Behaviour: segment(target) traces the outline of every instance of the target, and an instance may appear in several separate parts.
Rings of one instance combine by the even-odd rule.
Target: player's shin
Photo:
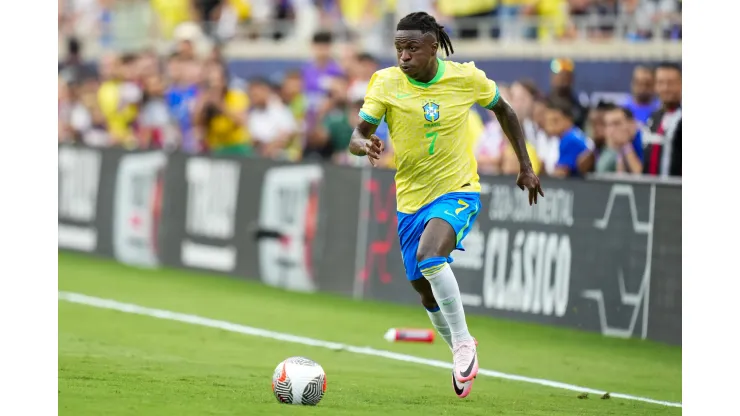
[[[434,296],[445,319],[450,329],[452,343],[469,341],[473,339],[468,330],[467,326],[459,289],[456,279],[452,270],[444,257],[434,257],[418,262],[423,275],[430,283]]]
[[[432,309],[426,308],[427,312],[434,327],[439,334],[450,348],[452,348],[452,344],[451,331],[449,326],[439,306]]]

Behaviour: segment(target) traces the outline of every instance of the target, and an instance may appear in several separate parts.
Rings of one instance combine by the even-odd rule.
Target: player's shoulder
[[[446,71],[449,70],[450,72],[459,74],[463,76],[469,76],[475,74],[480,70],[476,66],[475,62],[472,61],[460,63],[460,62],[449,61],[445,61],[447,67]]]
[[[398,67],[395,66],[386,68],[377,71],[373,74],[373,78],[376,82],[381,81],[381,82],[385,81],[389,81],[399,79],[403,77],[403,73]]]

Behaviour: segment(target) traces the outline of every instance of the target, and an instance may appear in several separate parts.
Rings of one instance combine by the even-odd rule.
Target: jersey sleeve
[[[490,80],[482,70],[478,69],[473,65],[472,65],[473,76],[471,77],[473,84],[473,90],[475,101],[483,107],[490,110],[497,103],[500,98],[499,90],[497,84],[492,80]]]
[[[386,112],[386,107],[384,97],[385,93],[383,85],[384,84],[378,72],[376,72],[372,77],[368,85],[363,105],[358,115],[365,121],[378,126]]]

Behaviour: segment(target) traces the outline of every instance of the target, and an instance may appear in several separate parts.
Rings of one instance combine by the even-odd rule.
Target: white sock
[[[439,334],[447,344],[452,349],[451,330],[445,318],[440,309],[433,312],[427,309],[427,312],[434,327]]]
[[[453,343],[465,341],[469,341],[473,339],[468,330],[458,284],[453,272],[448,263],[443,264],[435,267],[422,268],[422,272],[424,276],[430,283],[435,299],[440,307],[440,311],[444,317],[450,329],[451,337]]]

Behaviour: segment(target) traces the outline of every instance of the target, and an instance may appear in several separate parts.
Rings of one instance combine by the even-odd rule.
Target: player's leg
[[[420,294],[422,304],[425,308],[430,319],[435,329],[443,339],[448,346],[452,349],[452,341],[450,328],[439,306],[436,301],[429,281],[422,276],[411,281],[412,287]]]
[[[449,347],[452,349],[452,345],[450,329],[445,318],[440,309],[435,299],[429,283],[424,277],[418,267],[416,257],[418,249],[420,236],[424,229],[424,222],[426,217],[425,212],[419,212],[415,214],[398,214],[398,229],[402,255],[407,277],[411,283],[412,287],[419,293],[422,303],[434,327]]]
[[[434,296],[450,328],[452,341],[455,377],[461,382],[469,381],[477,375],[478,367],[476,344],[468,329],[458,283],[449,264],[451,260],[450,255],[454,249],[463,249],[461,243],[476,218],[480,204],[478,195],[471,193],[467,194],[455,193],[439,199],[433,204],[427,217],[428,221],[421,237],[417,251],[418,266],[424,276],[429,282]]]

